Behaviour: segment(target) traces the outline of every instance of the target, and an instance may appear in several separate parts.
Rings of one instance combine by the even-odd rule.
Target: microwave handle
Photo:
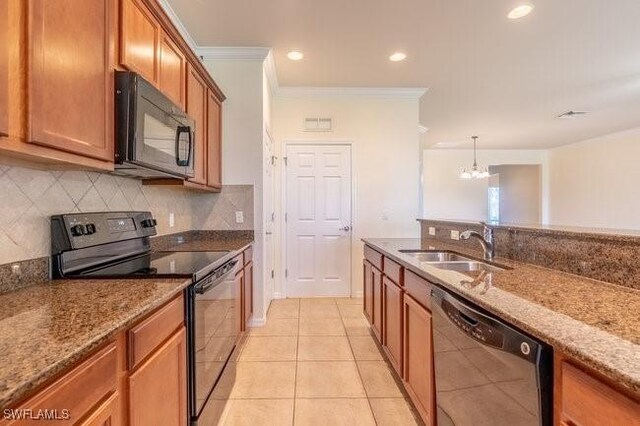
[[[176,155],[176,161],[178,166],[185,167],[189,166],[190,160],[192,156],[192,134],[190,126],[178,126],[176,134],[176,141],[175,145]],[[188,136],[188,151],[186,159],[181,159],[180,154],[180,135],[186,132]]]

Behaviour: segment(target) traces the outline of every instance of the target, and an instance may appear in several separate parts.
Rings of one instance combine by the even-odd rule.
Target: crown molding
[[[426,88],[406,88],[384,87],[304,87],[280,86],[277,92],[277,96],[288,97],[315,96],[343,96],[366,97],[419,99],[429,90]]]
[[[198,46],[171,6],[167,0],[158,0],[158,2],[183,38],[186,42],[197,55],[197,50]]]
[[[215,60],[258,60],[262,61],[266,60],[271,50],[272,49],[268,47],[196,47],[196,54],[204,59]]]

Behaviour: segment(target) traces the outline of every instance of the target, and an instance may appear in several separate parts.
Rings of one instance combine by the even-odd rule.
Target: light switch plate
[[[244,216],[243,211],[236,211],[235,213],[235,217],[236,223],[243,223],[244,221]]]
[[[175,217],[174,213],[169,213],[169,227],[174,227],[175,225]]]
[[[428,234],[432,236],[435,236],[436,232],[435,227],[429,227],[428,230]]]
[[[459,240],[460,232],[456,230],[451,230],[450,236],[452,240]]]

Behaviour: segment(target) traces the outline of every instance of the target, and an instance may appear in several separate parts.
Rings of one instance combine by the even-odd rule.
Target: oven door
[[[206,278],[189,288],[189,314],[190,355],[190,411],[192,420],[197,420],[233,352],[237,338],[236,324],[238,311],[235,279],[235,275],[240,265],[235,259],[224,265],[224,273],[220,276],[210,279]]]

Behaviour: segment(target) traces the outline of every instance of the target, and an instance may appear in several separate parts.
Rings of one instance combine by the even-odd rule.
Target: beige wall
[[[298,96],[275,96],[273,107],[273,129],[279,157],[282,157],[284,142],[298,140],[348,140],[353,142],[353,185],[354,191],[352,249],[352,295],[362,295],[362,237],[418,237],[419,229],[416,219],[419,213],[419,167],[418,100],[405,98],[326,95],[302,95]],[[309,133],[302,130],[304,117],[329,117],[333,119],[334,131],[325,133]],[[281,188],[279,184],[276,206],[281,207]],[[284,259],[279,255],[277,264],[284,265]],[[282,182],[281,173],[276,180]],[[277,288],[277,292],[283,292],[284,288]]]
[[[473,162],[473,151],[465,149],[428,149],[424,151],[423,164],[423,217],[437,219],[467,220],[476,221],[486,220],[488,216],[487,179],[473,180],[465,180],[458,178],[462,168],[471,166]],[[548,184],[546,177],[547,169],[547,153],[543,150],[478,150],[478,164],[485,167],[498,165],[537,164],[541,165],[543,202],[542,209],[542,220],[545,220],[546,205],[545,201]]]
[[[56,214],[75,212],[150,210],[158,220],[159,235],[195,229],[252,229],[253,202],[251,186],[225,186],[221,194],[205,194],[158,186],[142,186],[141,181],[104,174],[79,171],[47,171],[0,165],[0,264],[46,256],[50,256],[50,239],[49,216]],[[242,224],[235,224],[235,210],[244,211],[249,220]],[[175,227],[169,227],[169,213],[175,214]]]
[[[269,301],[265,298],[264,287],[264,214],[263,191],[263,157],[262,142],[263,129],[269,113],[269,103],[265,89],[264,60],[213,60],[205,58],[204,64],[227,97],[223,105],[223,144],[222,148],[223,164],[223,183],[234,185],[253,185],[253,215],[249,218],[245,217],[245,222],[250,221],[250,225],[255,231],[254,256],[254,322],[257,326],[266,320],[266,311]]]
[[[500,221],[504,223],[537,224],[541,223],[542,217],[542,188],[541,165],[502,165],[489,168],[490,172],[497,175],[498,183],[500,194],[500,203],[499,207]]]
[[[550,223],[556,225],[569,225],[612,228],[619,229],[640,229],[640,128],[635,129],[565,146],[551,150],[549,155],[550,173]]]

